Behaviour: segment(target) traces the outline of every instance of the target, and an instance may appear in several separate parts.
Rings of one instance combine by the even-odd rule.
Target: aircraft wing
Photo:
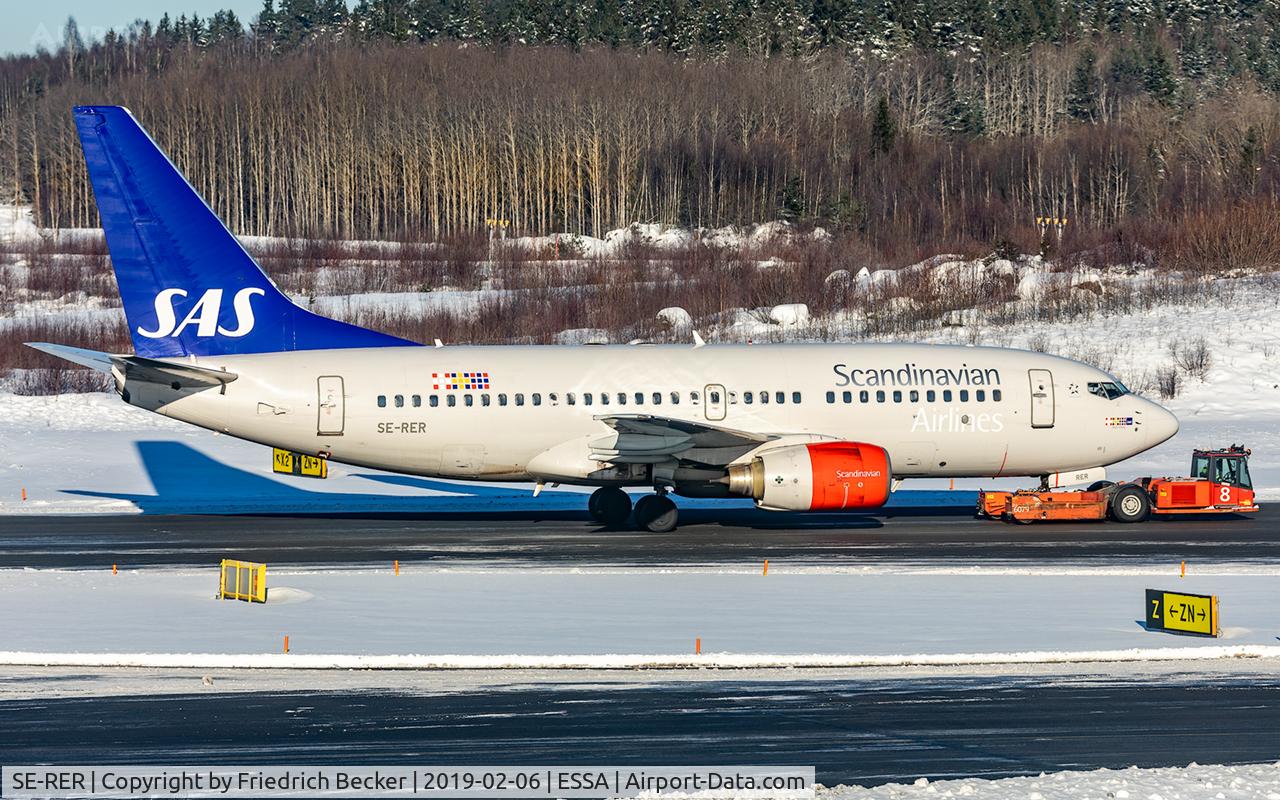
[[[216,370],[179,362],[173,362],[130,355],[115,355],[97,351],[63,345],[44,343],[26,343],[29,347],[109,375],[115,366],[127,379],[166,384],[176,381],[197,385],[212,386],[229,383],[237,379],[238,374],[220,370]]]
[[[596,460],[617,464],[659,463],[673,458],[691,464],[713,466],[725,465],[765,442],[779,439],[780,435],[753,433],[704,423],[643,414],[614,414],[594,417],[614,429],[615,433],[590,442],[591,457]]]

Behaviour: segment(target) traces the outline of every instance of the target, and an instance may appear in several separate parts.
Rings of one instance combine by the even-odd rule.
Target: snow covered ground
[[[998,780],[968,779],[931,782],[922,778],[911,784],[887,784],[871,788],[839,786],[819,788],[816,796],[822,800],[935,800],[947,798],[972,798],[986,800],[1280,800],[1280,761],[1276,763],[1228,766],[1191,764],[1185,767],[1145,769],[1134,767],[1122,770],[1068,771]]]
[[[375,570],[269,571],[266,605],[216,600],[218,569],[112,571],[106,564],[97,571],[0,570],[0,618],[5,621],[2,663],[375,668],[631,668],[645,666],[799,667],[979,663],[1019,663],[1257,657],[1280,658],[1274,602],[1280,594],[1280,567],[1204,567],[1181,579],[1177,568],[1057,573],[1052,570],[875,569],[835,570],[772,565],[766,577],[755,563],[720,569],[444,569],[413,566]],[[1145,588],[1219,594],[1224,636],[1214,639],[1149,632],[1142,626]],[[290,636],[290,655],[280,653],[285,635]]]

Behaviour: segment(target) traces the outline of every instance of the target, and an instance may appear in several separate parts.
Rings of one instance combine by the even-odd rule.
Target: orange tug
[[[1061,520],[1103,520],[1108,518],[1120,522],[1143,522],[1151,515],[1200,514],[1233,514],[1257,512],[1261,509],[1255,502],[1248,466],[1251,451],[1234,444],[1226,449],[1192,451],[1191,478],[1143,478],[1121,483],[1098,481],[1082,491],[979,491],[977,516],[1025,523]]]

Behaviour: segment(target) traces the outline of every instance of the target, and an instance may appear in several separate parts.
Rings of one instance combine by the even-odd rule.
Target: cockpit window
[[[1117,381],[1108,381],[1106,382],[1090,382],[1087,386],[1090,393],[1108,400],[1116,399],[1130,393],[1127,387]]]
[[[1216,483],[1247,488],[1252,488],[1246,461],[1241,458],[1220,457],[1214,460],[1214,479]]]

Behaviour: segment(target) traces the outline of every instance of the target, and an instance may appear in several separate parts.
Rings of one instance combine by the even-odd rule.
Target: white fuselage
[[[1031,476],[1108,465],[1155,446],[1177,432],[1177,420],[1160,406],[1130,393],[1110,399],[1089,392],[1089,384],[1115,380],[1104,372],[1074,361],[1032,352],[992,348],[885,344],[791,344],[702,346],[452,346],[322,350],[199,358],[197,365],[238,374],[226,387],[195,390],[142,383],[128,385],[130,402],[173,418],[263,444],[305,453],[322,453],[336,461],[415,475],[498,481],[540,479],[593,484],[600,464],[591,460],[586,443],[611,431],[598,416],[642,414],[797,440],[845,440],[878,444],[890,453],[894,477]]]

